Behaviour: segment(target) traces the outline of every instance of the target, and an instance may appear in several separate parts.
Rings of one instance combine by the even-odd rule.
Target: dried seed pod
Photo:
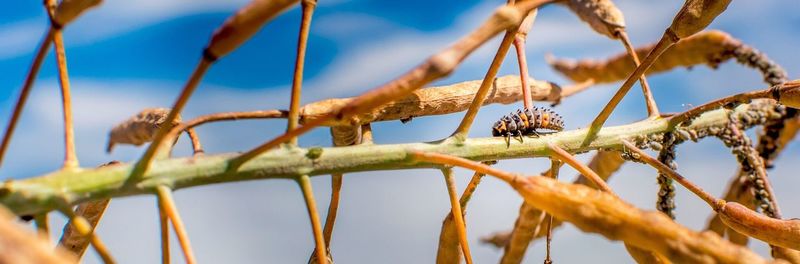
[[[237,48],[247,40],[251,38],[264,24],[299,1],[300,0],[255,0],[227,19],[222,26],[215,31],[208,46],[205,50],[206,57],[212,60],[226,55]]]
[[[695,65],[704,64],[708,65],[712,68],[733,57],[734,50],[738,47],[745,46],[740,41],[721,31],[710,30],[682,40],[674,45],[660,56],[648,70],[646,74],[650,75],[656,73],[668,71],[678,67],[690,67]],[[591,79],[598,83],[608,83],[623,80],[635,69],[627,53],[622,53],[605,60],[591,60],[587,59],[578,61],[566,59],[557,59],[547,56],[548,63],[557,71],[574,81],[579,82]],[[655,45],[651,44],[639,47],[635,50],[639,57],[645,57]]]
[[[111,130],[107,148],[107,152],[111,152],[115,144],[129,144],[137,146],[152,141],[161,125],[165,122],[170,110],[169,108],[146,108],[136,115],[117,125]],[[173,126],[177,126],[182,120],[179,114],[173,122]]]
[[[609,0],[569,0],[560,3],[568,6],[581,20],[589,24],[593,30],[612,39],[617,39],[618,37],[616,31],[625,28],[625,21],[622,12]]]
[[[674,18],[672,23],[665,34],[671,34],[680,39],[688,37],[704,29],[719,15],[726,10],[727,7],[731,0],[687,0]]]
[[[57,7],[53,21],[58,27],[64,26],[71,22],[87,10],[93,7],[97,6],[102,3],[102,0],[62,0]]]
[[[778,93],[778,100],[780,103],[793,108],[800,109],[800,83],[799,79],[794,81],[791,81],[783,84],[777,89]]]

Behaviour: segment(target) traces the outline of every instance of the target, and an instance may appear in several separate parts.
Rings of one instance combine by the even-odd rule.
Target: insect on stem
[[[156,191],[159,207],[159,208],[163,210],[167,218],[171,221],[183,252],[186,262],[190,264],[197,263],[193,250],[190,244],[189,238],[182,220],[178,211],[172,195],[172,191],[169,187],[162,185],[156,186]],[[164,234],[162,230],[162,238],[163,240]],[[164,249],[164,244],[162,244],[162,249]]]
[[[294,73],[291,93],[291,97],[288,120],[287,132],[296,128],[299,121],[299,115],[300,103],[303,80],[303,75],[308,38],[312,18],[317,2],[316,0],[305,0],[301,1],[302,13],[300,28],[298,35],[298,40]],[[290,144],[295,145],[297,144],[297,137],[290,139]]]

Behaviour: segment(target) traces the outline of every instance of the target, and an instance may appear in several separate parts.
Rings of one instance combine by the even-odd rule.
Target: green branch
[[[504,138],[479,138],[458,142],[450,141],[381,145],[363,145],[329,148],[284,148],[270,151],[245,164],[235,172],[228,170],[229,162],[236,154],[225,154],[155,161],[146,175],[138,180],[129,178],[133,168],[132,164],[123,164],[94,169],[63,170],[23,180],[7,181],[0,189],[0,202],[17,214],[32,214],[55,209],[66,204],[72,205],[86,201],[107,198],[155,193],[155,186],[165,185],[175,189],[226,182],[261,179],[294,178],[303,175],[320,175],[366,171],[423,168],[436,168],[434,164],[416,163],[407,158],[407,151],[411,149],[421,151],[442,153],[479,161],[497,160],[547,156],[547,144],[552,143],[571,153],[579,153],[597,149],[611,149],[622,148],[621,140],[626,139],[645,147],[650,140],[659,140],[663,133],[679,129],[679,135],[686,135],[694,140],[721,131],[728,121],[727,110],[719,109],[702,114],[686,127],[670,127],[666,119],[650,119],[620,126],[602,128],[588,145],[582,145],[588,131],[584,129],[565,131],[536,138],[525,138],[524,143],[513,139],[508,146]],[[746,126],[754,126],[779,117],[774,104],[759,102],[740,106],[732,113]]]

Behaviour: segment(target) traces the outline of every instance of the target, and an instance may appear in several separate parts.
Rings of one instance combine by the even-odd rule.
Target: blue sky
[[[226,17],[249,1],[201,0],[165,0],[111,1],[84,15],[66,29],[65,38],[73,91],[78,153],[83,166],[92,167],[113,159],[129,162],[138,158],[143,148],[121,146],[110,155],[103,153],[108,131],[115,124],[146,107],[169,107],[199,58],[211,34]],[[312,23],[303,102],[356,95],[394,78],[479,25],[503,1],[320,1]],[[224,184],[177,191],[176,196],[199,259],[204,262],[251,263],[255,262],[294,263],[305,261],[313,244],[299,191],[292,182],[276,180]],[[385,263],[432,262],[441,221],[449,206],[441,176],[434,169],[350,174],[346,176],[340,217],[334,234],[333,255],[340,263]],[[242,47],[221,60],[210,70],[183,114],[186,118],[213,112],[287,108],[300,11],[295,7],[273,21]],[[58,169],[63,152],[58,88],[52,54],[47,58],[0,173],[1,178],[26,178]],[[787,0],[735,2],[710,28],[722,30],[768,54],[796,78],[800,68],[800,54],[795,50],[800,38],[796,25],[800,24],[799,2]],[[542,9],[527,42],[532,77],[568,85],[567,81],[547,67],[543,54],[575,58],[601,58],[624,51],[618,43],[596,34],[562,7],[553,6]],[[6,123],[36,46],[48,24],[39,1],[11,1],[0,12],[0,123]],[[704,66],[678,70],[649,78],[660,107],[666,112],[676,112],[725,95],[765,87],[757,73],[729,62],[714,71]],[[151,263],[159,261],[158,236],[154,198],[148,196],[115,199],[98,232],[122,262]],[[503,251],[479,244],[476,238],[512,226],[521,200],[508,186],[488,178],[477,192],[468,209],[469,236],[477,263],[495,262]],[[680,171],[708,190],[720,195],[735,168],[734,160],[716,139],[707,139],[699,143],[679,146]],[[208,153],[244,151],[282,132],[285,122],[272,120],[214,124],[198,129]],[[630,262],[621,244],[565,226],[555,234],[554,260],[561,262]],[[681,4],[676,1],[625,1],[616,2],[625,15],[633,43],[642,44],[657,40]],[[437,140],[449,135],[458,123],[462,113],[444,116],[414,119],[412,123],[386,122],[374,125],[377,144]],[[642,208],[652,209],[655,198],[655,171],[637,164],[627,164],[610,184],[624,199]],[[568,130],[587,125],[618,85],[603,85],[567,99],[555,109],[565,117]],[[772,173],[785,216],[800,216],[800,207],[790,201],[800,198],[789,188],[800,183],[790,172],[799,169],[793,160],[799,149],[791,145]],[[470,56],[453,74],[436,84],[481,79],[499,42],[497,38]],[[703,227],[709,210],[699,200],[679,190],[677,220],[695,230]],[[644,118],[644,105],[636,88],[610,119],[609,124],[624,124]],[[481,111],[470,136],[488,137],[490,123],[518,106],[488,106]],[[498,166],[515,172],[537,173],[546,169],[546,159],[503,161]],[[318,129],[300,139],[303,146],[331,145],[327,129]],[[329,196],[328,176],[312,180],[323,213]],[[537,242],[529,251],[526,263],[540,263],[544,248]],[[517,74],[514,55],[509,55],[499,75]],[[176,155],[190,154],[184,138],[177,147]],[[463,187],[471,173],[459,169],[459,186]],[[763,243],[751,242],[761,255],[767,254]],[[97,263],[98,258],[89,252],[86,263]],[[566,168],[562,173],[568,181],[575,172]],[[55,216],[53,227],[64,222]],[[174,259],[181,259],[175,247]]]

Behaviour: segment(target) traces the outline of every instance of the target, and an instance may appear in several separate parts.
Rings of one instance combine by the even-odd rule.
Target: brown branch
[[[31,90],[35,81],[43,60],[47,53],[53,37],[54,31],[51,27],[45,34],[37,49],[37,51],[27,75],[11,116],[8,122],[5,133],[2,140],[2,144],[0,144],[0,164],[2,161],[5,153],[9,145],[19,119]]]
[[[177,207],[172,196],[172,190],[168,187],[160,184],[156,189],[158,203],[169,220],[171,221],[183,252],[186,263],[192,264],[197,262],[184,225],[179,213],[178,212]]]
[[[450,213],[453,217],[458,241],[466,263],[469,264],[473,263],[470,249],[467,237],[466,226],[464,218],[464,213],[462,210],[458,195],[456,192],[455,179],[452,168],[443,168],[442,172],[444,176],[451,205],[451,211]],[[452,258],[446,254],[441,254],[443,250],[439,250],[437,254],[437,263],[447,263],[453,260],[458,260],[459,257]]]
[[[621,240],[646,250],[658,253],[677,263],[712,262],[725,263],[767,263],[761,257],[745,248],[723,240],[716,236],[711,236],[695,232],[676,223],[661,213],[643,211],[606,192],[595,190],[582,185],[566,184],[544,177],[524,177],[489,167],[476,162],[448,155],[413,151],[409,151],[408,155],[412,160],[433,163],[463,167],[494,176],[508,183],[529,203],[559,218],[570,222],[583,231],[601,234],[612,240]]]
[[[554,144],[550,143],[547,148],[551,151],[551,157],[560,160],[565,163],[569,165],[575,169],[583,175],[602,191],[607,192],[613,196],[617,196],[613,191],[605,182],[599,175],[590,168],[583,164],[570,154]]]
[[[458,239],[453,239],[458,237],[456,225],[452,212],[449,212],[443,221],[439,237],[439,242],[438,246],[436,263],[457,263],[460,259],[460,243]],[[459,202],[462,209],[462,214],[466,216],[466,210],[468,203],[484,175],[483,174],[475,172],[470,181],[460,197]]]
[[[517,56],[522,87],[523,101],[523,105],[525,109],[532,109],[533,106],[529,84],[529,76],[527,59],[525,53],[526,49],[525,48],[526,41],[529,30],[531,29],[536,17],[538,9],[535,9],[527,15],[518,28],[515,33],[514,44]]]
[[[308,38],[312,17],[318,0],[301,0],[302,12],[300,28],[298,35],[298,40],[295,65],[291,94],[290,105],[288,119],[287,131],[290,131],[296,128],[299,122],[299,112],[301,95],[303,79],[303,75]],[[290,143],[296,145],[297,143],[297,138],[290,139]]]
[[[78,233],[83,236],[89,237],[90,243],[101,258],[106,264],[115,262],[108,249],[99,237],[94,231],[94,228],[90,224],[87,219],[82,216],[78,215],[70,208],[66,206],[63,206],[58,210],[69,219],[69,223],[73,226]]]
[[[656,102],[653,96],[648,82],[644,74],[642,74],[639,80],[645,100],[648,113],[648,117],[656,117],[660,115]],[[624,29],[620,29],[616,31],[621,42],[626,50],[628,54],[634,63],[634,66],[637,67],[641,64],[638,56],[627,34]]]
[[[169,224],[169,218],[166,212],[166,208],[160,203],[158,204],[159,214],[160,236],[161,240],[161,244],[162,264],[169,264],[170,262]]]
[[[306,206],[315,242],[315,254],[317,263],[322,264],[328,264],[328,258],[327,249],[323,235],[321,223],[316,204],[310,179],[307,175],[305,175],[296,180],[302,192]]]

